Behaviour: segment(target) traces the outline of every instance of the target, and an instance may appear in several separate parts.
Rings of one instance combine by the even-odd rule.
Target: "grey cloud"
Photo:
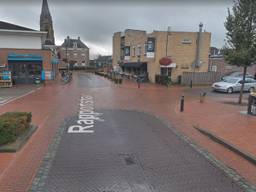
[[[227,12],[227,7],[232,6],[232,0],[217,0],[213,1],[189,0],[170,1],[164,0],[159,1],[143,0],[136,1],[130,0],[128,4],[122,0],[118,4],[116,0],[104,0],[104,4],[101,0],[94,1],[84,0],[74,0],[70,1],[60,0],[48,0],[54,24],[55,35],[58,43],[61,43],[67,35],[74,37],[80,36],[82,40],[96,48],[108,49],[111,53],[112,39],[113,33],[117,31],[122,31],[128,28],[141,29],[150,32],[154,30],[166,30],[168,26],[171,26],[171,30],[197,31],[199,22],[203,22],[206,30],[212,32],[212,45],[219,47],[223,46],[225,35],[224,23]],[[42,0],[26,0],[20,1],[11,0],[7,1],[3,0],[3,4],[0,9],[0,14],[1,20],[5,20],[29,27],[39,29],[39,19],[41,8],[41,4]],[[97,50],[92,51],[97,53]],[[22,5],[26,6],[21,8]]]

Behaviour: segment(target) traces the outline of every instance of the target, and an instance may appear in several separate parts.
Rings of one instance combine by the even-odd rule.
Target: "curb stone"
[[[52,163],[53,160],[56,154],[58,146],[59,146],[62,136],[65,131],[65,126],[67,123],[72,117],[70,118],[66,118],[63,123],[59,126],[51,143],[48,148],[48,150],[43,159],[35,177],[29,190],[27,191],[32,192],[46,192],[46,190],[44,188],[45,183],[51,167]]]

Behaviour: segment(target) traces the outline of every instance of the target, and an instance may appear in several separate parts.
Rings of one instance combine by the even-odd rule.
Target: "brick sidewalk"
[[[192,125],[199,125],[203,128],[208,129],[215,133],[219,136],[233,144],[238,146],[244,150],[249,152],[255,154],[255,139],[256,130],[253,126],[255,127],[256,121],[256,117],[245,116],[240,114],[240,111],[245,110],[246,107],[224,104],[219,101],[209,98],[207,98],[204,104],[199,103],[199,98],[197,94],[186,97],[185,108],[185,112],[183,113],[178,112],[179,108],[179,100],[181,95],[189,96],[185,87],[172,87],[168,88],[152,84],[142,84],[139,90],[136,83],[130,81],[126,81],[123,85],[119,86],[119,89],[115,89],[114,93],[116,96],[114,101],[102,102],[99,98],[97,101],[98,107],[113,108],[119,108],[142,111],[154,114],[169,121],[174,127],[189,137],[205,149],[210,152],[227,165],[234,169],[254,185],[256,185],[256,167],[246,160],[220,145],[214,142],[194,129]]]
[[[0,153],[0,191],[6,192],[10,191],[23,192],[27,190],[34,176],[43,156],[47,150],[49,144],[56,130],[65,117],[70,116],[75,110],[76,106],[71,98],[77,96],[71,92],[74,86],[73,84],[65,86],[56,85],[52,84],[41,89],[27,96],[1,107],[0,113],[10,111],[28,111],[32,112],[32,120],[34,124],[38,125],[38,129],[35,133],[19,152],[10,154],[6,153]],[[69,103],[65,102],[65,98],[69,100]]]
[[[142,84],[138,90],[136,82],[126,81],[121,85],[115,85],[102,77],[98,77],[95,82],[93,79],[90,83],[96,83],[102,81],[108,86],[104,87],[100,86],[91,89],[84,87],[80,87],[77,81],[77,77],[74,73],[72,83],[67,85],[51,84],[27,96],[12,102],[0,108],[0,113],[8,111],[31,111],[33,116],[33,123],[39,126],[37,131],[23,148],[18,152],[14,154],[5,153],[0,155],[0,191],[18,191],[22,192],[26,191],[29,187],[44,155],[58,127],[63,121],[67,117],[77,112],[77,103],[81,93],[86,93],[94,96],[96,108],[101,109],[127,109],[147,112],[153,114],[166,120],[178,130],[188,136],[198,144],[213,154],[224,163],[237,171],[249,181],[255,185],[256,183],[256,167],[251,164],[247,161],[201,134],[193,128],[193,124],[199,125],[203,128],[211,131],[243,149],[251,153],[256,154],[254,137],[255,139],[256,130],[252,128],[256,121],[255,117],[243,116],[238,112],[246,108],[221,103],[217,101],[207,98],[206,103],[200,104],[197,96],[192,96],[186,100],[185,112],[181,114],[177,111],[180,97],[183,93],[187,94],[184,87],[173,87],[167,88],[162,86],[151,84]]]

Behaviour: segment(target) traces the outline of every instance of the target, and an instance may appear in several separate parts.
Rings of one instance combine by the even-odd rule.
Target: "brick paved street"
[[[186,191],[196,192],[203,191],[223,191],[228,192],[243,191],[237,185],[233,184],[231,179],[226,176],[222,171],[215,167],[201,155],[190,146],[178,137],[167,127],[162,122],[151,116],[146,114],[134,111],[108,110],[100,111],[105,122],[97,122],[94,128],[95,133],[68,133],[67,128],[75,123],[76,118],[72,119],[61,129],[65,129],[64,133],[57,149],[56,155],[52,163],[49,173],[42,191],[70,191],[74,192],[83,191],[90,192],[97,191],[101,192],[105,191],[118,192],[151,192],[155,191],[164,192],[173,191],[177,192]],[[48,164],[42,170],[47,171]],[[40,191],[37,187],[34,191]],[[40,186],[40,181],[37,186]]]
[[[122,185],[131,191],[140,191],[135,188],[141,186],[140,190],[171,191],[167,188],[171,186],[180,191],[184,187],[184,191],[206,191],[206,184],[210,187],[208,191],[243,191],[236,183],[244,186],[245,191],[251,191],[242,177],[236,174],[233,169],[251,183],[256,185],[256,168],[247,161],[220,145],[213,142],[193,129],[192,125],[204,116],[207,108],[202,106],[211,105],[214,115],[219,108],[214,106],[215,100],[208,98],[204,104],[200,106],[197,95],[186,98],[186,106],[184,114],[180,114],[177,110],[180,95],[185,94],[184,88],[178,87],[168,88],[150,84],[143,84],[139,90],[135,82],[126,81],[121,85],[115,85],[106,79],[91,74],[75,73],[71,84],[64,85],[57,83],[51,83],[29,95],[7,104],[0,108],[0,112],[17,110],[22,111],[31,111],[33,115],[33,123],[39,126],[37,131],[19,153],[12,154],[0,153],[0,191],[27,191],[32,184],[39,183],[51,190],[56,187],[61,187],[60,183],[68,188],[77,184],[77,189],[86,183],[83,187],[97,187],[87,191],[122,191],[118,187]],[[68,123],[73,123],[79,110],[79,101],[82,94],[93,96],[95,111],[103,113],[104,122],[96,122],[93,134],[81,135],[66,134],[68,125],[66,121],[73,117]],[[221,103],[221,107],[230,112],[219,121],[226,121],[234,116],[239,120],[239,125],[249,130],[255,120],[251,117],[244,117],[233,111],[244,108]],[[190,146],[195,144],[186,144],[185,139],[179,139],[171,129],[179,131],[227,165],[215,161],[208,153],[198,152]],[[217,134],[225,128],[219,127],[215,128],[211,118],[203,118],[203,127],[215,130]],[[223,136],[231,142],[235,141],[235,131],[227,132]],[[70,183],[66,182],[70,170],[70,177],[82,176],[77,179],[71,179]],[[112,188],[108,185],[112,182],[114,178],[119,178],[121,183],[113,183]],[[151,114],[164,120],[171,126],[169,127],[162,121],[147,114]],[[189,182],[198,186],[185,190]],[[43,180],[38,180],[38,174],[43,176],[47,183],[40,183]],[[41,169],[48,163],[52,164],[52,168]],[[62,174],[60,178],[51,179],[55,174]],[[197,110],[195,114],[191,109],[199,107],[204,110]],[[241,142],[241,147],[247,151],[246,145]],[[50,154],[56,152],[56,157],[52,158]],[[135,181],[139,176],[140,177],[138,186]],[[45,170],[50,171],[45,179]],[[217,175],[216,177],[208,176],[209,173]],[[93,178],[98,178],[99,182],[94,182]],[[238,127],[234,126],[234,130],[239,130]],[[233,182],[230,176],[238,182]],[[63,137],[60,130],[64,130]],[[48,161],[41,161],[44,157]],[[177,173],[178,168],[183,171]],[[252,129],[250,134],[255,134]],[[83,175],[92,177],[84,178]],[[226,111],[220,111],[222,115]],[[85,162],[89,162],[87,168]],[[185,178],[178,182],[179,178]],[[136,185],[130,185],[133,181]],[[106,163],[109,167],[104,167]],[[96,184],[101,184],[98,188]]]

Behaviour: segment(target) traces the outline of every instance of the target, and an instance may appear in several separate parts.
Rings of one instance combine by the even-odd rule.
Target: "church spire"
[[[47,0],[43,0],[41,12],[40,20],[43,21],[46,19],[50,21],[52,21],[52,19],[49,8]]]
[[[44,39],[44,44],[47,45],[53,45],[55,44],[54,33],[52,19],[49,8],[47,0],[43,0],[42,5],[41,13],[40,18],[40,31],[44,31],[48,32],[45,41]]]

